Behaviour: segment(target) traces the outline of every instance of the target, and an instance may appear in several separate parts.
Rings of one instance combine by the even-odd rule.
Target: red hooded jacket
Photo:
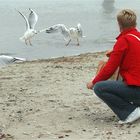
[[[120,73],[124,81],[127,85],[131,85],[140,86],[140,32],[138,32],[136,28],[132,28],[125,30],[122,32],[120,34],[116,39],[117,39],[117,41],[114,46],[109,58],[108,61],[104,67],[99,73],[93,80],[93,84],[97,83],[97,82],[106,80],[110,78],[118,67],[120,67]]]

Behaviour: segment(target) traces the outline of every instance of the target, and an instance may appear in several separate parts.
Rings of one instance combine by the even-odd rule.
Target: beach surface
[[[0,129],[1,133],[6,135],[1,139],[8,140],[53,140],[57,139],[70,140],[115,140],[140,140],[140,120],[139,120],[132,124],[122,125],[118,125],[118,119],[112,111],[101,101],[96,97],[92,90],[88,90],[86,87],[86,83],[95,75],[98,63],[100,60],[105,59],[104,52],[99,52],[95,53],[91,53],[83,54],[76,56],[56,58],[55,59],[39,60],[15,64],[0,68]]]

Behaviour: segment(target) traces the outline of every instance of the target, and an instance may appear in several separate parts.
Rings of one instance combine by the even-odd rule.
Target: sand
[[[88,90],[86,87],[86,83],[95,75],[97,67],[98,62],[104,58],[104,51],[99,53],[94,53],[82,54],[77,56],[57,58],[55,59],[41,60],[26,62],[15,64],[0,68],[0,129],[1,133],[5,134],[3,140],[53,140],[57,139],[70,140],[115,140],[140,140],[140,120],[139,120],[132,124],[122,125],[118,125],[118,119],[112,111],[102,102],[96,97],[92,90]]]

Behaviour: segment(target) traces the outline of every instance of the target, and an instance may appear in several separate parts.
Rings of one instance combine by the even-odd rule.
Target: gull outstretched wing
[[[35,26],[38,20],[38,16],[33,10],[29,8],[29,10],[32,12],[30,12],[28,20],[29,22],[30,29],[34,29]]]

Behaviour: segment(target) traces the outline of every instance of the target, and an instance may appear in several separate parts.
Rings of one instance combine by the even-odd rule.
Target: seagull
[[[82,28],[80,22],[79,24],[78,22],[77,27],[74,28],[74,27],[69,28],[69,29],[63,24],[57,24],[50,27],[46,29],[46,33],[50,33],[61,32],[63,34],[64,38],[64,40],[69,41],[64,45],[68,46],[72,39],[76,39],[77,41],[77,45],[79,46],[80,45],[79,40],[80,36],[81,38],[86,36],[83,36],[83,33]]]
[[[21,41],[25,41],[25,44],[28,45],[28,41],[31,46],[32,46],[31,42],[31,38],[36,34],[37,34],[37,31],[34,29],[36,24],[38,20],[38,15],[30,8],[29,7],[30,12],[29,17],[27,20],[26,16],[19,11],[17,10],[19,13],[24,19],[26,23],[26,30],[23,36],[21,37],[20,38]]]
[[[0,66],[9,64],[17,62],[27,61],[26,60],[25,58],[14,57],[6,55],[0,55]]]

